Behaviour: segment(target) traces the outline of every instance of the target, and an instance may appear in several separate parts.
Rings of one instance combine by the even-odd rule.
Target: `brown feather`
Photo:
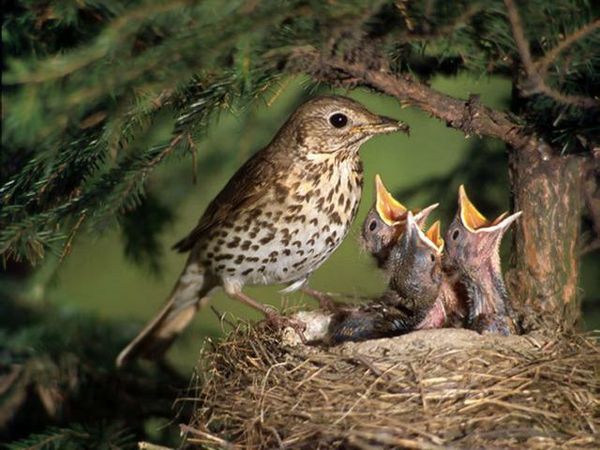
[[[210,232],[212,228],[221,224],[228,219],[232,220],[237,211],[245,209],[250,205],[261,199],[271,186],[277,172],[288,170],[292,163],[291,155],[271,151],[272,147],[268,146],[256,153],[243,165],[239,169],[215,198],[210,203],[195,228],[184,238],[175,244],[172,248],[181,253],[190,251],[199,240]]]

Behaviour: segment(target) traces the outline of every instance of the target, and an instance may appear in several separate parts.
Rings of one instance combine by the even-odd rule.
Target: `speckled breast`
[[[204,259],[211,271],[226,284],[265,284],[290,283],[304,278],[314,271],[328,258],[344,239],[356,214],[362,191],[362,165],[357,155],[339,162],[332,156],[299,164],[286,176],[279,177],[265,196],[251,208],[241,212],[220,242],[209,245]]]

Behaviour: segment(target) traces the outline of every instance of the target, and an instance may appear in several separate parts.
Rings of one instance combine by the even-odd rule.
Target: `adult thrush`
[[[348,98],[336,96],[325,96],[311,99],[299,107],[281,128],[269,145],[258,152],[245,163],[209,205],[197,225],[190,234],[174,246],[179,252],[190,252],[185,268],[161,311],[120,354],[116,360],[119,366],[136,357],[154,358],[160,356],[174,339],[187,325],[213,289],[221,286],[229,296],[264,313],[271,322],[280,324],[285,320],[273,310],[243,293],[244,285],[288,284],[287,292],[301,288],[310,276],[332,253],[344,239],[356,214],[362,190],[363,169],[358,153],[360,146],[374,135],[399,131],[408,131],[407,125],[393,119],[373,114],[360,104]]]
[[[433,225],[427,233],[423,232],[410,211],[407,214],[405,230],[390,252],[388,265],[391,270],[391,278],[388,288],[381,298],[353,310],[341,310],[332,316],[325,343],[334,345],[347,341],[357,341],[401,335],[420,328],[434,307],[439,297],[444,275],[441,261],[443,242],[439,235],[439,222]]]
[[[363,223],[361,235],[362,246],[376,259],[378,267],[385,268],[388,260],[391,248],[395,245],[405,228],[408,209],[391,195],[383,183],[378,173],[375,177],[376,197],[374,206],[370,209]],[[416,222],[422,228],[431,212],[439,205],[436,203],[420,211],[416,210],[412,211]]]
[[[508,300],[501,269],[499,250],[501,240],[507,229],[522,213],[518,212],[511,215],[504,213],[494,220],[488,220],[478,211],[469,199],[462,184],[459,189],[458,211],[446,234],[446,255],[445,264],[450,271],[454,271],[458,276],[467,293],[469,310],[468,322],[469,327],[481,333],[490,332],[506,335],[510,334],[514,327],[508,313]]]

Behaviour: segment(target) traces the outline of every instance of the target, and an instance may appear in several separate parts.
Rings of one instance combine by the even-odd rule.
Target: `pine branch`
[[[532,138],[544,156],[550,151],[546,141],[557,151],[587,151],[596,127],[593,116],[580,108],[565,108],[557,95],[580,94],[596,95],[598,58],[594,58],[592,32],[597,29],[596,21],[567,37],[545,56],[561,55],[571,70],[560,74],[561,91],[533,97],[518,118],[484,107],[474,96],[465,101],[431,89],[426,80],[434,76],[462,71],[476,76],[486,73],[508,74],[515,45],[503,6],[494,1],[408,2],[393,3],[386,1],[330,3],[295,1],[284,6],[276,2],[227,3],[150,0],[129,5],[114,3],[70,5],[57,10],[50,1],[25,3],[26,20],[10,15],[7,24],[11,53],[3,79],[11,83],[4,94],[3,147],[9,149],[0,166],[0,251],[40,258],[47,249],[66,256],[79,227],[99,229],[140,203],[148,176],[173,152],[196,159],[195,143],[222,109],[247,108],[290,73],[307,72],[316,80],[351,88],[362,84],[416,106],[468,135],[477,134],[498,138],[518,149]],[[530,10],[552,15],[553,21],[541,20],[534,13],[524,17],[524,24],[532,37],[554,36],[560,30],[581,28],[581,18],[594,12],[562,0],[548,4],[534,0]],[[66,43],[58,36],[73,27],[75,40]],[[177,152],[167,151],[170,141],[180,135],[184,137],[176,143]],[[40,43],[37,32],[52,43]],[[364,51],[365,47],[378,48],[378,52]],[[570,47],[568,60],[562,52]]]
[[[538,70],[532,58],[528,42],[525,36],[524,29],[517,9],[513,0],[504,0],[516,45],[527,76],[527,85],[523,92],[526,95],[543,94],[563,104],[575,106],[583,108],[594,109],[600,108],[600,100],[582,96],[564,94],[549,87]]]
[[[562,52],[591,33],[600,28],[600,19],[597,19],[583,26],[567,36],[557,45],[549,51],[541,58],[535,62],[535,67],[538,73],[542,76],[548,71],[549,67],[559,56]]]
[[[180,9],[190,2],[185,0],[173,0],[168,2],[158,3],[146,3],[139,7],[128,12],[114,20],[97,39],[93,45],[86,47],[76,54],[65,56],[59,59],[53,58],[42,63],[33,71],[17,72],[7,75],[3,82],[9,85],[14,84],[38,84],[66,77],[102,58],[119,42],[124,42],[136,30],[135,26],[150,16],[166,13],[175,9]],[[115,43],[113,39],[119,39]]]

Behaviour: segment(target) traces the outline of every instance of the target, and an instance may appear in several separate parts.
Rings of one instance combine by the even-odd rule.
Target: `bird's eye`
[[[340,128],[345,127],[348,121],[348,117],[345,115],[341,113],[336,113],[331,116],[330,115],[329,121],[333,127],[338,128]]]
[[[459,230],[455,230],[452,235],[452,239],[455,240],[458,238],[459,234]]]
[[[432,252],[430,255],[430,258],[433,263],[434,261],[435,263],[435,256]]]
[[[377,226],[377,223],[374,219],[369,225],[369,229],[370,231],[374,231],[375,230]]]

